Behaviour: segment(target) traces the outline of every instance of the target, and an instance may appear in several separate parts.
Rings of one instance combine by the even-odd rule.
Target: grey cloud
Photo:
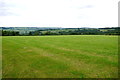
[[[12,14],[12,13],[8,11],[9,9],[9,5],[7,5],[4,1],[0,1],[0,16],[8,16]]]
[[[4,9],[7,7],[5,7],[5,3],[2,1],[0,1],[0,16],[6,16],[6,11],[8,10]]]
[[[87,5],[85,6],[79,7],[79,9],[91,8],[95,7],[92,5]]]

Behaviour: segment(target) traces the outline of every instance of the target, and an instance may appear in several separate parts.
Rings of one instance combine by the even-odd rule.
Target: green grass
[[[2,37],[3,42],[2,43],[3,72],[3,78],[117,78],[118,76],[118,37],[116,36],[86,35],[76,35],[66,36],[62,35],[64,36],[12,36]]]
[[[0,46],[1,44],[0,49],[0,79],[2,79],[2,37],[0,37]]]

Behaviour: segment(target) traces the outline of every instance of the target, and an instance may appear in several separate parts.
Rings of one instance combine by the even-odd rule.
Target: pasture
[[[67,36],[63,35],[61,36],[3,36],[2,39],[2,66],[2,74],[3,78],[117,78],[118,76],[118,36],[114,36],[96,35],[69,35]]]

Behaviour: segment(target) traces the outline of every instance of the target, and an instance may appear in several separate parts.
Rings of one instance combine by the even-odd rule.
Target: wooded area
[[[24,30],[24,33],[20,33],[21,30],[18,31],[14,30],[3,30],[5,29],[1,30],[2,32],[2,36],[34,36],[49,35],[120,35],[120,28],[118,27],[114,27],[116,28],[69,28],[55,29],[49,29],[39,30],[41,29],[32,31]]]

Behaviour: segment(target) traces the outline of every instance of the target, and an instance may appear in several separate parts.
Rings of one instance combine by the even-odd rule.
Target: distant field
[[[117,78],[118,76],[118,37],[116,36],[92,35],[72,35],[70,36],[14,36],[2,37],[2,41],[3,65],[3,78]]]

